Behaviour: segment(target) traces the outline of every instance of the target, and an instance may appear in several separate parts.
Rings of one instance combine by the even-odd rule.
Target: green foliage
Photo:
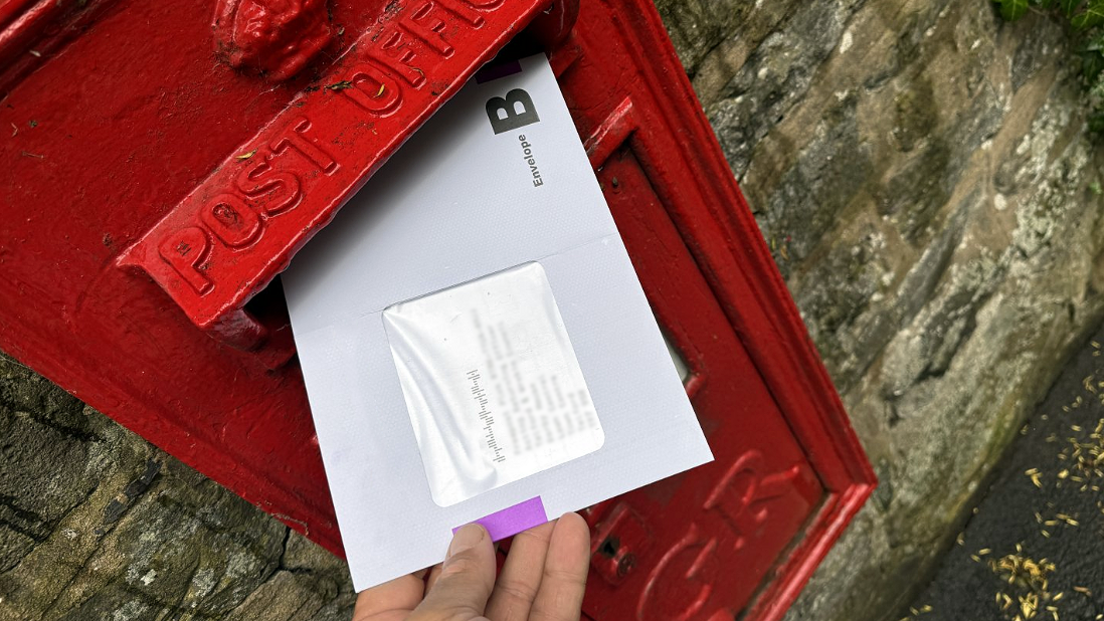
[[[1071,24],[1077,29],[1082,30],[1097,26],[1104,22],[1104,2],[1097,0],[1089,5],[1084,11],[1076,14],[1071,19]]]
[[[1007,20],[1012,21],[1019,19],[1028,11],[1028,0],[996,0],[1000,4],[1002,17]]]
[[[1067,20],[1075,40],[1075,52],[1079,60],[1082,82],[1088,94],[1089,106],[1089,126],[1092,131],[1104,133],[1104,0],[993,0],[999,7],[1002,17],[1009,21],[1019,20],[1029,11],[1044,14],[1053,13]]]

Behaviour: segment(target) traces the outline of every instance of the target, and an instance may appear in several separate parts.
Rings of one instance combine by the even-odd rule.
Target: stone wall
[[[1104,317],[1104,224],[1101,198],[1089,190],[1100,164],[1086,135],[1079,93],[1061,26],[1034,15],[1015,25],[1002,24],[986,0],[756,0],[659,0],[659,5],[692,81],[883,482],[794,607],[789,619],[864,621],[889,618],[953,536],[969,510],[972,497],[1032,404],[1043,394],[1073,344]],[[348,620],[353,598],[342,563],[220,487],[206,480],[9,359],[0,356],[0,621],[53,620],[239,619],[267,621]]]
[[[173,459],[11,359],[0,355],[0,621],[141,621],[221,619],[228,621],[349,621],[354,597],[344,563],[230,492]]]
[[[789,615],[789,620],[856,621],[892,618],[970,512],[972,498],[1033,405],[1043,395],[1074,345],[1102,319],[1104,278],[1104,201],[1087,186],[1099,180],[1100,161],[1087,134],[1068,36],[1059,23],[1034,14],[1015,24],[1004,24],[987,0],[756,0],[659,0],[658,4],[705,109],[881,480],[875,495],[828,558]]]

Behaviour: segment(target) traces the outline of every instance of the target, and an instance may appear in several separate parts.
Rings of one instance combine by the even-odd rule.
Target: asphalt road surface
[[[932,582],[899,617],[925,621],[1040,620],[1075,621],[1104,619],[1104,329],[1100,330],[1075,354],[1006,455],[991,486],[951,550],[946,555]]]

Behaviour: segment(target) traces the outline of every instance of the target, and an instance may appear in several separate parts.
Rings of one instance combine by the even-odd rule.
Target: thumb
[[[478,524],[469,524],[459,529],[455,534],[437,580],[411,618],[426,621],[441,619],[464,621],[482,619],[485,607],[494,585],[496,568],[494,547],[486,530]]]

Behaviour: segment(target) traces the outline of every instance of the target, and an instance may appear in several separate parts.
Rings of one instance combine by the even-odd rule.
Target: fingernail
[[[457,554],[472,548],[482,541],[486,533],[485,529],[479,524],[472,523],[462,527],[455,533],[446,555],[446,561]]]

